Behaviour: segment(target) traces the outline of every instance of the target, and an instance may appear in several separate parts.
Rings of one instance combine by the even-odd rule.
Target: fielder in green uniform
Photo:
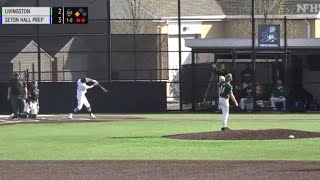
[[[238,103],[232,91],[233,89],[231,84],[230,83],[232,80],[232,75],[233,74],[229,73],[225,76],[225,82],[220,84],[219,87],[219,104],[222,110],[222,126],[221,130],[230,130],[227,125],[227,123],[229,115],[229,108],[230,106],[229,101],[230,97],[233,102],[234,102],[235,106],[238,106]]]

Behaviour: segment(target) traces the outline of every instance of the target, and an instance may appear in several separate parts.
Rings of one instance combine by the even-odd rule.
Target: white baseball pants
[[[30,102],[25,104],[25,108],[24,112],[25,112],[29,113],[33,115],[37,115],[39,113],[38,104],[37,102],[32,101]]]
[[[87,108],[90,108],[90,105],[85,95],[79,95],[81,96],[77,96],[78,104],[77,109],[80,110],[82,109],[83,105]]]
[[[38,104],[37,102],[29,102],[30,108],[30,114],[35,115],[37,115],[39,113]]]
[[[219,100],[219,104],[221,108],[222,112],[222,127],[227,127],[227,123],[229,115],[229,108],[230,104],[229,103],[229,99],[224,98],[220,97]]]

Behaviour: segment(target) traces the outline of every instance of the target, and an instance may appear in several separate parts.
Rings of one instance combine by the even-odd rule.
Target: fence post
[[[52,62],[51,63],[52,69],[51,67],[52,75],[52,79],[53,81],[57,81],[58,79],[58,74],[57,61],[57,57],[54,57],[54,61]]]
[[[63,54],[62,58],[63,64],[62,65],[62,69],[63,81],[65,81],[65,59]]]
[[[37,48],[38,64],[38,81],[41,81],[41,54],[40,50],[41,52],[40,45],[40,37],[39,32],[40,34],[39,29],[39,25],[36,25],[37,41]],[[36,1],[36,6],[39,7],[39,0]]]
[[[30,70],[26,69],[25,74],[25,79],[28,83],[29,81],[29,71]]]
[[[182,71],[181,73],[182,69],[181,70],[182,62],[182,58],[181,45],[182,47],[181,38],[181,0],[177,0],[178,6],[178,42],[179,58],[179,97],[180,111],[182,111],[181,94],[182,90],[181,92],[181,87]]]
[[[107,54],[108,52],[107,58],[109,69],[109,82],[113,81],[112,80],[112,57],[111,48],[112,44],[111,31],[111,4],[110,0],[107,0],[106,4],[107,12],[107,32],[106,30],[107,36]]]
[[[237,75],[235,74],[236,72],[236,51],[234,48],[232,51],[232,64],[233,68],[232,69],[234,77],[234,82],[237,82],[238,78],[237,80]]]
[[[287,80],[288,82],[288,56],[287,41],[287,18],[288,17],[284,16],[284,42],[285,58],[285,62],[284,60],[285,65],[284,70],[285,68],[284,79],[284,84],[288,85],[287,82],[288,84]]]
[[[193,51],[191,52],[192,56],[192,60],[191,69],[192,67],[191,76],[192,74],[191,82],[192,90],[191,88],[192,92],[192,111],[195,111],[196,109],[196,101],[195,103],[196,99],[196,93],[195,88],[196,90],[195,83],[195,79],[196,81],[195,74],[196,74],[195,71],[195,55]],[[181,102],[181,98],[180,96],[180,100]],[[181,90],[180,93],[181,95]],[[180,80],[181,82],[181,79]]]
[[[33,62],[32,65],[32,79],[35,80],[35,66]]]
[[[253,85],[256,87],[256,53],[255,40],[256,40],[255,35],[256,35],[255,30],[255,5],[254,0],[252,0],[251,5],[252,5],[251,9],[252,23],[252,69],[254,73],[253,74]],[[253,101],[254,99],[253,107],[253,111],[255,111],[256,107],[256,102],[255,104],[256,98],[256,89],[257,88],[254,88],[253,92]]]

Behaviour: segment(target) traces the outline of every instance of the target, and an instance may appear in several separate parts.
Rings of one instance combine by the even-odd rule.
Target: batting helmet
[[[85,83],[86,81],[86,77],[82,77],[81,80],[82,83]]]

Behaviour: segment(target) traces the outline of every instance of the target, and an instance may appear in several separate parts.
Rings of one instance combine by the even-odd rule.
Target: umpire
[[[27,94],[27,86],[25,82],[20,78],[20,74],[18,73],[14,73],[13,78],[13,79],[9,81],[9,85],[8,90],[7,100],[10,101],[13,113],[13,116],[11,116],[12,120],[14,118],[23,117],[24,115],[25,101]]]

